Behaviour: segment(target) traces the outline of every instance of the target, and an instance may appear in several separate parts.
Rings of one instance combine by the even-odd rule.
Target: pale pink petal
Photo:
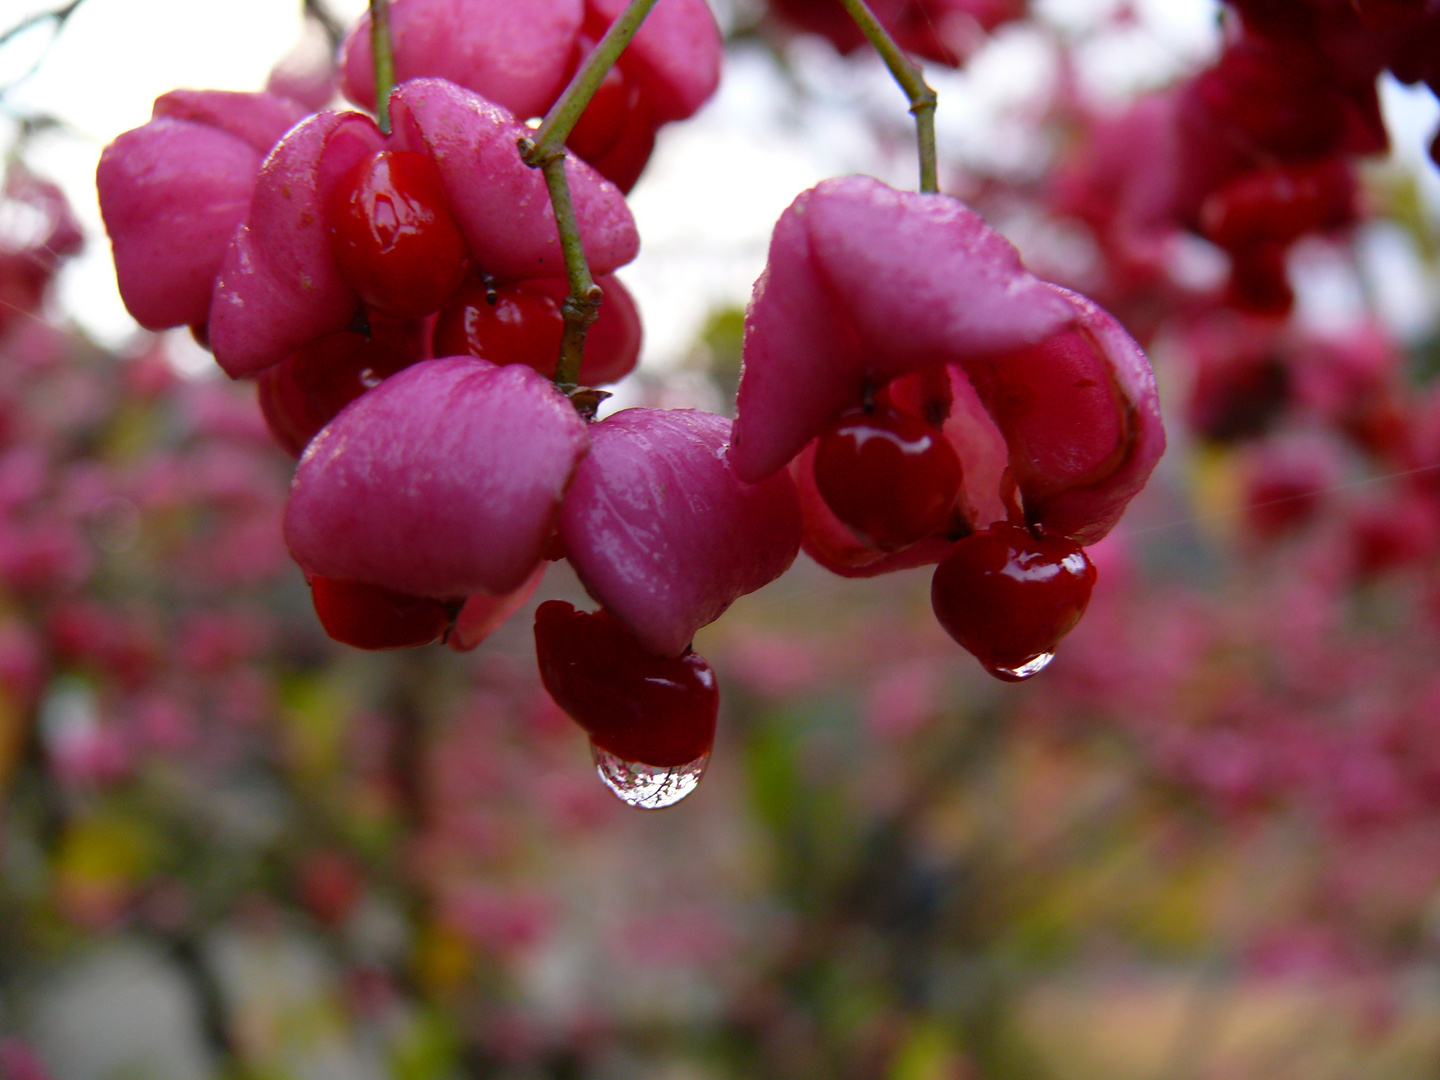
[[[894,191],[873,178],[856,176],[826,181],[797,198],[775,226],[766,272],[757,284],[747,316],[744,365],[737,404],[734,467],[752,481],[783,467],[840,409],[861,403],[866,389],[937,363],[957,363],[971,357],[1033,344],[1055,333],[1075,317],[1071,306],[1023,268],[1013,247],[960,202],[948,196]]]
[[[307,34],[271,69],[266,82],[265,91],[291,100],[303,106],[307,112],[317,112],[327,107],[335,98],[339,81],[339,73],[333,49]]]
[[[153,121],[123,134],[104,150],[96,173],[101,213],[113,243],[119,289],[128,311],[145,327],[155,329],[206,322],[215,278],[228,243],[247,212],[261,162],[274,144],[304,114],[296,104],[273,95],[177,90],[156,100]]]
[[[867,373],[882,382],[937,361],[948,361],[1038,342],[1061,328],[1074,316],[1044,283],[1025,270],[1014,247],[960,201],[949,196],[897,191],[869,177],[856,176],[827,181],[819,185],[805,212],[815,270],[833,291],[871,355],[866,360]]]
[[[457,616],[445,643],[457,652],[472,650],[480,644],[504,622],[531,599],[544,576],[547,564],[542,562],[525,582],[515,591],[496,596],[478,593],[468,598]]]
[[[186,120],[223,131],[241,140],[258,152],[263,159],[287,131],[307,115],[305,108],[295,101],[273,93],[251,93],[216,90],[176,89],[161,96],[154,102],[153,117]]]
[[[298,466],[285,516],[285,537],[296,560],[309,574],[374,584],[410,595],[450,599],[482,592],[497,596],[515,591],[534,573],[577,459],[586,451],[586,426],[569,402],[527,365],[495,366],[477,359],[456,357],[421,362],[393,376],[351,403],[311,442]]]
[[[522,118],[542,115],[559,95],[575,61],[575,43],[583,21],[583,0],[395,0],[389,8],[397,82],[424,77],[440,77],[480,94]],[[374,82],[370,19],[365,14],[347,37],[340,56],[346,96],[364,107],[374,109]]]
[[[500,281],[564,275],[564,265],[548,193],[541,173],[520,161],[516,143],[530,132],[506,110],[445,80],[425,78],[402,84],[393,92],[391,105],[396,148],[429,152],[437,163],[456,217],[478,267]],[[565,163],[578,223],[591,271],[596,275],[608,273],[633,259],[640,244],[631,214],[620,191],[586,164],[572,158]]]
[[[974,528],[980,529],[1008,518],[1008,511],[1002,499],[1003,472],[1008,465],[1008,449],[1002,434],[980,400],[972,384],[960,368],[951,366],[949,370],[952,396],[951,409],[942,431],[963,465],[960,501],[965,517]]]
[[[719,81],[722,46],[720,34],[709,5],[703,0],[659,0],[622,56],[622,65],[640,82],[659,121],[684,119],[694,113],[714,93]],[[628,0],[585,0],[594,22],[609,26],[624,9]]]
[[[560,532],[568,557],[591,594],[633,630],[646,649],[676,656],[689,645],[695,631],[720,616],[734,599],[773,580],[791,564],[799,547],[800,519],[794,486],[785,473],[753,486],[737,479],[728,462],[730,423],[719,416],[688,410],[629,409],[591,426],[591,452],[577,469],[560,516]]]
[[[802,211],[814,192],[803,193],[779,219],[773,233],[767,266],[756,284],[745,319],[744,350],[731,457],[737,475],[753,482],[778,471],[835,416],[862,399],[865,350],[848,321],[834,316],[836,302],[814,270]]]
[[[1154,376],[1145,354],[1113,317],[1083,296],[1051,285],[1054,292],[1075,307],[1076,325],[1037,346],[1000,357],[973,361],[964,365],[980,397],[994,417],[1008,444],[1011,470],[1023,496],[1027,519],[1088,544],[1101,539],[1117,522],[1128,502],[1143,486],[1166,446]]]
[[[231,377],[250,376],[278,362],[295,349],[321,335],[346,328],[355,314],[359,299],[342,281],[331,253],[324,213],[325,197],[344,167],[364,153],[382,148],[383,138],[370,120],[356,113],[326,112],[312,116],[291,130],[266,160],[257,181],[246,224],[237,231],[226,252],[216,284],[209,315],[209,340],[218,362]],[[328,149],[333,142],[342,161]]]

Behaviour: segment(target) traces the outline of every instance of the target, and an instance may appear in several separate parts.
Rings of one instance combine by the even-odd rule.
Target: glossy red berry
[[[706,661],[691,649],[674,658],[649,653],[639,643],[631,631],[606,611],[583,612],[562,601],[547,601],[536,610],[535,633],[538,663],[543,685],[557,704],[588,733],[594,745],[624,761],[662,768],[683,766],[707,755],[713,743],[719,700],[715,675]]]
[[[425,154],[405,151],[380,151],[358,161],[340,178],[326,203],[331,249],[343,279],[369,307],[400,318],[417,318],[438,310],[458,285],[464,272],[467,251],[464,238],[450,211],[447,195],[435,163]]]
[[[473,355],[497,364],[524,363],[550,378],[555,374],[563,331],[562,305],[568,292],[568,282],[562,278],[531,279],[493,288],[473,275],[459,288],[437,317],[432,341],[435,356]],[[617,279],[606,275],[597,280],[605,296],[597,319],[589,328],[579,378],[581,385],[594,386],[617,381],[632,370],[638,358],[641,336],[640,319],[632,298]]]
[[[1239,309],[1260,315],[1280,317],[1288,314],[1294,302],[1294,293],[1289,283],[1286,256],[1287,249],[1285,245],[1273,243],[1258,243],[1232,253],[1232,262],[1227,301]]]
[[[313,603],[318,617],[327,634],[336,641],[358,648],[376,650],[414,647],[431,643],[444,635],[452,620],[451,607],[436,599],[405,595],[374,585],[315,576],[310,579]]]
[[[268,427],[281,446],[298,457],[312,438],[348,403],[423,356],[423,335],[420,323],[371,317],[369,335],[348,330],[320,337],[257,376],[259,402]]]
[[[626,194],[633,187],[647,163],[654,146],[656,130],[659,126],[641,85],[627,70],[622,61],[609,70],[567,140],[568,147]],[[580,64],[594,47],[591,39],[582,34]]]
[[[613,148],[623,135],[625,127],[640,107],[641,89],[633,79],[629,78],[621,65],[617,64],[608,71],[567,139],[567,146],[586,161],[600,158]]]
[[[1272,166],[1248,172],[1208,195],[1200,210],[1201,232],[1216,244],[1234,252],[1261,244],[1289,244],[1309,232],[1337,228],[1354,220],[1356,185],[1348,160],[1337,154],[1312,162]]]
[[[919,417],[892,409],[851,410],[834,421],[818,439],[813,470],[817,489],[834,514],[864,542],[881,551],[898,551],[948,527],[961,480],[960,460],[942,434]]]
[[[1008,524],[998,524],[960,540],[937,568],[932,583],[932,606],[941,625],[957,642],[974,655],[991,674],[1008,681],[1018,681],[1038,672],[1048,663],[1059,640],[1075,626],[1087,606],[1097,573],[1081,547],[1071,540]]]
[[[499,365],[522,363],[540,370],[548,363],[552,371],[558,358],[564,323],[560,306],[547,290],[535,287],[535,281],[525,281],[494,287],[472,275],[466,279],[441,310],[436,321],[433,337],[433,351],[436,356],[472,355]]]

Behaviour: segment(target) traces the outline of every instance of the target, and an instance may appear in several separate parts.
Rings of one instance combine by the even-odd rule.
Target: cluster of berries
[[[154,120],[108,147],[99,166],[100,196],[125,301],[145,326],[192,325],[231,377],[257,377],[265,415],[281,444],[302,455],[285,513],[284,534],[330,636],[363,648],[476,644],[533,595],[547,561],[566,557],[602,611],[543,604],[535,622],[540,667],[548,690],[591,735],[603,776],[631,801],[663,806],[692,788],[707,760],[718,704],[713,672],[689,647],[696,630],[787,569],[801,546],[839,573],[866,574],[942,561],[933,592],[940,622],[998,676],[1020,679],[1040,669],[1083,610],[1095,575],[1079,546],[1105,535],[1164,447],[1152,375],[1134,342],[1098,307],[1025,273],[1013,249],[954,198],[904,195],[863,177],[829,182],[803,195],[781,220],[750,312],[736,423],[694,411],[630,409],[593,423],[549,381],[559,353],[562,256],[543,180],[519,155],[523,117],[551,99],[619,5],[550,2],[508,14],[532,32],[520,35],[490,0],[445,5],[412,0],[393,7],[398,85],[389,97],[390,135],[360,112],[310,114],[279,96],[177,91],[158,100]],[[616,69],[618,81],[580,130],[582,160],[565,163],[581,242],[606,297],[579,374],[586,386],[623,376],[638,353],[639,318],[611,272],[635,256],[639,240],[619,187],[634,181],[659,121],[689,114],[714,87],[719,36],[701,0],[663,0]],[[351,97],[368,103],[368,33],[359,27],[341,57]]]
[[[1377,92],[1377,77],[1386,70],[1402,81],[1440,87],[1440,9],[1426,0],[1229,0],[1239,19],[1228,21],[1224,50],[1209,67],[1167,91],[1141,99],[1124,113],[1103,123],[1062,180],[1058,209],[1090,223],[1116,268],[1131,275],[1164,270],[1170,231],[1183,228],[1219,246],[1231,259],[1227,303],[1248,313],[1287,315],[1295,299],[1286,274],[1287,253],[1299,238],[1352,226],[1359,214],[1353,159],[1385,151],[1389,144]]]
[[[940,624],[996,676],[1019,680],[1040,670],[1085,609],[1095,574],[1080,547],[1103,538],[1145,482],[1165,445],[1153,374],[1140,348],[1112,317],[1083,297],[1028,274],[1013,247],[960,202],[944,195],[902,193],[864,176],[825,181],[799,197],[777,222],[766,268],[749,309],[731,460],[742,479],[758,481],[788,467],[800,490],[804,549],[820,564],[845,576],[866,576],[939,562],[931,597]]]

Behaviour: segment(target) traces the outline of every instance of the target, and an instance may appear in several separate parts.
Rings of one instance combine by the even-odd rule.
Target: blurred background
[[[938,92],[942,181],[1018,245],[1030,267],[1109,306],[1153,356],[1172,447],[1117,531],[1090,551],[1101,575],[1089,612],[1044,674],[1021,686],[996,683],[935,624],[924,570],[846,581],[802,558],[696,638],[723,687],[721,729],[707,778],[691,798],[659,814],[626,808],[598,782],[584,737],[538,686],[528,617],[539,598],[584,599],[563,563],[531,604],[474,652],[357,653],[326,640],[278,531],[292,461],[270,439],[249,384],[229,384],[187,333],[144,334],[121,307],[92,186],[98,152],[176,85],[260,90],[274,69],[326,77],[327,20],[347,26],[358,2],[93,0],[67,6],[0,0],[0,139],[7,167],[0,209],[0,1076],[7,1080],[720,1080],[1417,1080],[1440,1077],[1440,182],[1429,150],[1440,111],[1405,43],[1429,47],[1434,18],[1425,2],[920,2],[888,7],[945,45],[925,70]],[[744,306],[778,213],[821,177],[859,171],[914,187],[913,131],[903,98],[876,59],[829,25],[825,4],[716,2],[728,49],[720,92],[693,121],[667,126],[632,200],[644,248],[623,272],[646,321],[642,367],[611,403],[731,409]],[[1243,151],[1204,142],[1220,129],[1246,132]],[[1327,93],[1346,123],[1311,124]]]

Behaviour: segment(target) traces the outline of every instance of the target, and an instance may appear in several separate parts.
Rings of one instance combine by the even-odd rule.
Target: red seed
[[[464,272],[467,249],[461,232],[453,217],[438,169],[426,154],[404,151],[380,151],[355,163],[336,184],[327,203],[331,249],[342,277],[368,306],[400,318],[418,318],[438,310],[458,285]]]
[[[836,517],[865,542],[880,551],[898,551],[948,527],[961,479],[961,467],[957,456],[941,433],[917,417],[897,410],[853,410],[842,415],[819,437],[814,462],[816,487]]]
[[[537,609],[535,625],[537,659],[543,684],[556,703],[588,733],[594,745],[625,761],[664,769],[687,764],[707,754],[713,743],[719,699],[715,675],[705,659],[689,649],[675,658],[651,654],[640,645],[631,631],[606,611],[583,612],[562,601],[547,601]]]
[[[1007,524],[998,524],[960,540],[937,568],[932,583],[932,607],[943,628],[993,675],[1013,682],[1042,668],[1061,638],[1075,626],[1086,608],[1097,574],[1082,548],[1069,539]],[[1039,661],[1032,671],[1023,670]]]

